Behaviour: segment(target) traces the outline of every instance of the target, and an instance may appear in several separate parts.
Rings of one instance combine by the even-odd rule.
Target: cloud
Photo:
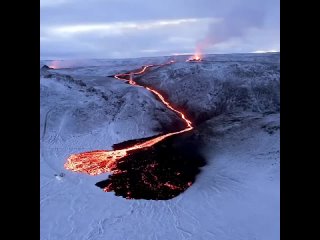
[[[68,3],[71,3],[71,0],[40,0],[40,7],[42,8],[49,7],[53,7],[61,5]]]
[[[194,36],[204,34],[209,23],[217,21],[216,19],[202,18],[197,19],[193,18],[187,19],[175,19],[167,20],[165,19],[153,21],[127,22],[105,23],[59,26],[42,27],[40,42],[41,56],[51,58],[62,53],[64,48],[70,54],[73,50],[77,56],[103,57],[126,56],[124,57],[141,56],[151,56],[155,53],[158,55],[167,54],[179,50],[183,50],[186,48],[190,51],[194,45]],[[54,56],[51,55],[56,52]]]
[[[215,42],[206,48],[206,53],[251,52],[263,49],[280,49],[279,42],[279,0],[270,0],[266,1],[256,0],[174,0],[149,1],[145,0],[60,0],[55,1],[41,0],[40,49],[42,58],[60,58],[88,57],[96,58],[131,57],[165,55],[175,53],[186,53],[193,52],[197,43],[203,41],[208,36],[212,36]]]
[[[263,53],[274,52],[278,52],[278,50],[272,49],[270,50],[258,50],[251,52],[254,53]]]
[[[184,19],[179,19],[163,20],[140,22],[117,22],[107,23],[85,24],[72,25],[60,26],[52,27],[47,30],[50,34],[58,36],[74,35],[77,34],[92,33],[96,32],[97,33],[106,32],[110,35],[119,35],[124,34],[129,31],[140,31],[161,28],[166,28],[174,26],[177,26],[185,24],[199,23],[206,23],[213,22],[213,19],[205,19],[188,18]]]
[[[230,7],[226,10],[216,14],[218,16],[223,20],[216,24],[209,24],[208,30],[206,35],[198,41],[196,48],[196,52],[204,52],[210,47],[214,46],[218,44],[227,42],[235,38],[245,38],[249,31],[253,29],[261,29],[265,28],[264,24],[268,19],[268,13],[270,10],[267,0],[263,2],[254,0],[243,0],[241,1],[230,1],[228,7]],[[275,6],[278,1],[270,0]]]

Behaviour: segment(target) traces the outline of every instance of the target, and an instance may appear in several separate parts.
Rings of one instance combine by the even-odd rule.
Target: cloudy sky
[[[155,56],[192,53],[198,49],[205,53],[226,53],[272,51],[280,51],[280,25],[279,0],[146,0],[40,0],[40,51],[41,59],[110,58],[123,58],[132,57]]]

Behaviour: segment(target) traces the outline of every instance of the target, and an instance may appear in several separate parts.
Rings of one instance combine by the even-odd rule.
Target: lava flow
[[[122,74],[118,74],[114,76],[116,79],[123,80],[127,81],[130,85],[143,87],[157,96],[159,99],[166,107],[175,112],[185,121],[186,125],[185,129],[178,131],[165,134],[158,136],[143,142],[141,142],[125,148],[117,150],[99,150],[87,152],[76,154],[72,154],[67,160],[64,166],[67,169],[76,172],[86,173],[90,175],[96,175],[108,172],[117,173],[117,163],[121,162],[123,158],[138,150],[146,149],[167,138],[171,136],[175,135],[189,131],[193,129],[192,122],[180,111],[175,108],[156,90],[146,86],[140,85],[134,81],[133,75],[140,75],[145,73],[151,68],[157,66],[162,67],[160,66],[168,65],[174,63],[174,61],[169,62],[164,64],[152,65],[143,66],[142,69],[135,72],[126,73]],[[169,182],[166,186],[170,186]],[[107,187],[104,191],[108,191]]]

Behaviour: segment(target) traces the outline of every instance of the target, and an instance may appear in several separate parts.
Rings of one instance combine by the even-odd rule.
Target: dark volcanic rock
[[[144,149],[131,154],[118,162],[116,168],[118,170],[106,179],[95,184],[106,191],[114,191],[115,195],[130,199],[166,200],[177,196],[189,188],[195,182],[197,174],[200,174],[200,168],[206,164],[205,159],[199,154],[197,143],[190,138],[186,139],[180,136],[173,136],[149,148]]]
[[[46,70],[55,69],[53,68],[48,67],[50,66],[45,65],[43,66],[42,66],[41,70]]]

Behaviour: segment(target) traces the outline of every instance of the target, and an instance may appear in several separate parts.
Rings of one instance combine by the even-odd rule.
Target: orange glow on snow
[[[165,134],[151,139],[144,142],[135,144],[131,146],[118,150],[100,150],[87,152],[76,154],[72,154],[67,160],[64,166],[67,169],[72,171],[77,172],[85,173],[91,175],[96,175],[108,172],[116,172],[116,163],[126,156],[137,150],[146,148],[150,147],[163,140],[171,136],[175,135],[192,130],[193,129],[192,122],[186,117],[184,113],[176,109],[156,90],[146,86],[140,85],[134,81],[133,76],[143,74],[150,68],[156,66],[160,66],[169,65],[175,62],[172,60],[169,62],[164,64],[143,66],[141,70],[134,72],[122,74],[118,74],[114,76],[117,79],[127,81],[130,85],[137,86],[141,86],[156,95],[159,99],[166,107],[175,112],[184,120],[186,124],[186,128],[182,130]],[[167,187],[173,187],[168,184]],[[126,78],[129,77],[129,80]]]

